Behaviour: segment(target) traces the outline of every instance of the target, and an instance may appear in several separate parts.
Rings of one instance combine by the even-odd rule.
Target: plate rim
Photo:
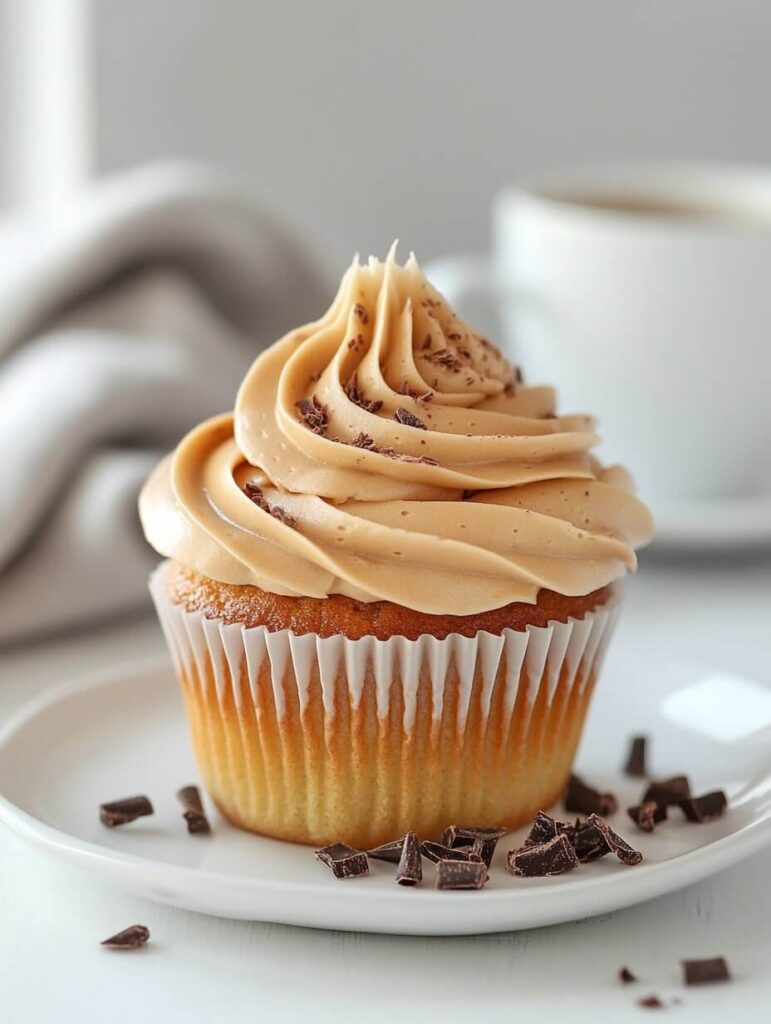
[[[541,912],[533,924],[493,921],[471,920],[461,933],[468,934],[532,927],[607,913],[657,898],[699,881],[749,857],[771,841],[771,804],[763,816],[712,842],[663,861],[644,863],[633,870],[593,877],[571,878],[568,885],[527,888],[487,888],[475,893],[475,908],[481,911],[495,907],[499,914],[515,906],[525,910],[535,904]],[[20,838],[69,863],[98,863],[109,870],[111,882],[131,892],[130,873],[140,874],[143,881],[159,884],[167,891],[167,897],[189,888],[193,882],[215,888],[216,894],[234,888],[253,899],[262,895],[316,896],[326,903],[331,895],[342,911],[339,888],[331,889],[329,877],[312,882],[231,875],[194,866],[175,864],[138,854],[116,850],[53,826],[27,811],[0,790],[0,821]],[[103,690],[142,675],[174,673],[169,657],[156,655],[126,660],[79,676],[40,693],[14,712],[0,730],[0,752],[26,726],[51,707],[95,689]],[[395,909],[400,891],[362,887],[347,887],[345,903],[354,915],[359,907]],[[454,902],[435,888],[410,889],[408,898],[430,909],[454,907]],[[439,930],[417,920],[410,930],[390,928],[386,919],[380,929],[360,925],[358,930],[415,934],[459,934],[458,929]],[[561,910],[562,902],[579,896],[583,909],[578,913]],[[250,909],[248,920],[282,921],[273,915],[260,916]],[[148,897],[143,885],[145,897],[177,906],[184,904],[157,895]],[[355,925],[315,924],[307,927],[354,929]],[[771,788],[771,773],[757,780]],[[592,904],[592,894],[599,891],[606,896]],[[284,923],[299,924],[287,914]],[[169,873],[176,883],[169,885]],[[229,912],[217,916],[234,917]]]

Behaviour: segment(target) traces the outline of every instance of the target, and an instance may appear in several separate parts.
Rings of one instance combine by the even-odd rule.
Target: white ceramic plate
[[[604,688],[584,744],[580,764],[591,780],[618,791],[624,802],[632,802],[642,787],[618,775],[617,767],[626,740],[613,723],[626,714],[656,737],[655,766],[658,773],[688,770],[698,789],[724,784],[732,801],[729,813],[720,821],[699,827],[675,820],[646,837],[619,813],[617,827],[643,850],[646,859],[640,867],[624,868],[610,856],[565,876],[548,879],[514,879],[503,870],[504,855],[521,837],[502,839],[488,886],[481,892],[437,892],[433,887],[433,867],[426,863],[424,886],[407,890],[393,884],[393,866],[373,861],[371,877],[339,882],[312,855],[311,849],[242,833],[214,814],[211,836],[188,836],[174,795],[177,788],[197,778],[187,740],[182,704],[169,665],[156,662],[123,666],[107,674],[57,689],[32,705],[7,726],[0,740],[0,818],[22,837],[54,855],[81,865],[95,876],[150,899],[209,914],[317,927],[406,934],[467,934],[516,929],[576,919],[622,908],[689,884],[746,857],[771,838],[771,777],[761,771],[768,744],[718,740],[703,731],[703,708],[697,732],[688,731],[688,700],[675,702],[677,723],[661,714],[652,675],[645,681],[624,680],[624,710],[617,705],[621,687]],[[97,808],[102,801],[144,792],[155,802],[156,814],[112,831],[99,824]]]

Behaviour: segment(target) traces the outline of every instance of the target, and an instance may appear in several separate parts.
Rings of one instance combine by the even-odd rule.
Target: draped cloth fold
[[[147,600],[147,574],[157,559],[142,538],[135,509],[138,490],[155,461],[200,419],[231,408],[236,386],[255,355],[294,324],[313,317],[329,297],[304,248],[284,226],[274,221],[242,182],[211,169],[185,164],[162,164],[129,172],[92,186],[57,208],[13,215],[0,224],[0,528],[0,642],[75,625],[139,606]]]

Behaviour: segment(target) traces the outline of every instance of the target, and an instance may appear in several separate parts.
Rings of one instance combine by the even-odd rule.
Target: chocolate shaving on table
[[[618,808],[617,800],[613,794],[600,792],[587,784],[578,775],[571,775],[564,797],[564,803],[565,809],[571,812],[582,814],[597,814],[604,817],[609,816],[616,812]]]
[[[488,879],[487,867],[482,860],[468,861],[442,859],[437,862],[437,873],[436,888],[442,890],[479,890],[484,886]]]
[[[537,844],[510,851],[507,860],[508,869],[512,874],[522,877],[545,877],[564,873],[578,867],[579,861],[571,843],[566,835],[561,834],[544,843]]]
[[[636,736],[631,739],[629,753],[624,768],[625,774],[631,777],[640,778],[646,777],[647,773],[646,763],[647,763],[647,736]]]
[[[638,979],[628,967],[624,966],[620,968],[618,974],[619,980],[624,984],[628,984],[636,982]]]
[[[314,851],[315,857],[330,868],[335,878],[344,879],[365,876],[369,874],[369,867],[366,854],[343,843],[336,843]]]
[[[99,943],[105,948],[121,950],[130,950],[139,948],[147,943],[150,938],[150,931],[146,926],[139,924],[135,924],[104,940]]]
[[[645,801],[644,803],[627,808],[627,812],[631,820],[643,831],[648,833],[652,832],[657,824],[667,819],[667,806],[659,804],[654,801]]]
[[[558,821],[542,811],[539,811],[536,816],[531,827],[530,831],[525,839],[524,844],[526,846],[536,845],[544,843],[554,838],[570,827],[566,823]]]
[[[351,402],[369,413],[376,413],[382,408],[383,402],[379,400],[370,401],[366,399],[359,389],[357,376],[355,373],[344,389],[347,396]]]
[[[661,1009],[665,1008],[665,1004],[658,996],[652,994],[637,1000],[637,1005],[642,1008]]]
[[[396,883],[405,886],[414,886],[422,880],[422,866],[420,840],[415,832],[410,831],[405,835],[402,851],[395,878]]]
[[[619,861],[627,866],[634,866],[640,863],[643,858],[642,853],[634,849],[619,835],[613,830],[609,824],[596,814],[591,814],[587,819],[587,824],[591,825],[599,831],[610,850],[617,857]]]
[[[482,859],[478,855],[473,852],[473,846],[454,848],[446,846],[441,843],[430,841],[423,841],[421,844],[421,851],[422,855],[432,862],[437,863],[442,860],[471,861],[477,861]]]
[[[291,528],[296,527],[296,518],[292,516],[279,506],[272,505],[268,502],[259,486],[251,482],[247,482],[243,488],[245,495],[255,504],[261,509],[287,526]]]
[[[408,410],[398,406],[394,414],[394,419],[400,424],[420,429],[427,430],[426,424],[415,415]]]
[[[326,432],[328,425],[328,413],[326,408],[320,401],[317,395],[314,394],[310,399],[306,398],[299,400],[294,404],[297,409],[300,417],[308,428],[315,433],[321,435]]]
[[[367,856],[371,858],[398,864],[400,860],[406,836],[406,834],[399,838],[367,851]]]
[[[691,790],[688,778],[684,774],[667,779],[651,782],[646,789],[641,802],[653,801],[662,806],[668,806],[677,804],[691,797]]]
[[[682,960],[681,964],[683,969],[684,981],[687,986],[691,986],[732,980],[727,962],[723,956],[715,958]]]
[[[210,825],[203,807],[200,792],[197,786],[192,785],[181,788],[177,793],[177,797],[183,807],[183,817],[187,823],[188,833],[193,834],[206,834],[210,832]]]
[[[111,828],[129,823],[140,817],[152,815],[154,811],[152,804],[148,797],[144,795],[140,795],[104,803],[100,807],[100,819],[103,824]]]
[[[706,823],[720,818],[726,810],[728,801],[725,793],[721,790],[716,790],[697,797],[693,797],[680,801],[679,805],[689,822],[698,823]]]

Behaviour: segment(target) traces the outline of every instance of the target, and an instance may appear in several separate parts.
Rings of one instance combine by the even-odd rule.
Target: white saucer
[[[481,892],[437,892],[433,887],[433,867],[426,863],[424,886],[406,890],[393,884],[393,866],[373,861],[371,877],[336,881],[307,848],[241,833],[213,814],[211,836],[188,836],[174,792],[197,778],[187,740],[181,699],[167,662],[124,665],[114,671],[58,689],[32,705],[7,726],[0,739],[0,818],[27,841],[135,894],[207,914],[316,927],[405,934],[463,934],[502,931],[566,921],[623,908],[690,884],[751,854],[771,839],[771,787],[765,743],[722,742],[682,726],[683,704],[676,723],[654,707],[647,716],[635,708],[634,728],[654,734],[656,772],[688,771],[699,791],[722,784],[732,803],[725,818],[700,827],[674,819],[649,836],[638,832],[621,811],[616,826],[643,851],[646,860],[637,868],[624,868],[610,856],[566,876],[547,879],[516,879],[503,870],[505,854],[521,837],[502,839],[488,886]],[[592,781],[619,792],[624,805],[638,800],[642,785],[617,775],[625,737],[616,724],[625,714],[606,686],[588,732],[580,765]],[[146,792],[155,803],[156,815],[110,831],[97,820],[100,802]],[[624,679],[629,696],[645,691]]]
[[[655,548],[698,552],[708,550],[731,551],[771,546],[771,493],[748,498],[731,498],[687,502],[652,507],[656,521]]]

